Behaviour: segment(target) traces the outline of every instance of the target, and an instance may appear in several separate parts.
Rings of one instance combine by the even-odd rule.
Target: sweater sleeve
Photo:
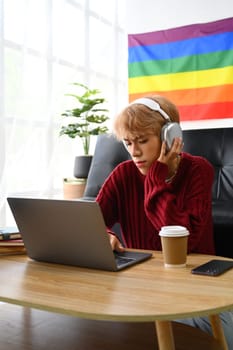
[[[119,185],[116,185],[120,182],[120,178],[118,175],[118,168],[117,166],[105,181],[98,194],[96,200],[99,204],[101,208],[105,222],[107,230],[107,232],[114,234],[115,233],[111,230],[113,226],[117,221],[118,223],[119,216],[118,203],[118,199],[120,196]]]
[[[167,174],[167,166],[157,161],[151,167],[146,177],[145,186],[145,196],[144,205],[147,216],[158,232],[162,226],[169,225],[179,225],[184,226],[189,230],[190,234],[188,244],[188,252],[197,252],[200,245],[209,245],[209,252],[213,253],[213,243],[209,233],[212,232],[212,204],[211,195],[214,172],[212,166],[204,158],[198,157],[190,157],[192,161],[187,162],[187,159],[182,159],[183,163],[172,183],[168,184],[165,181]],[[209,238],[205,237],[207,228]],[[208,248],[206,247],[203,249],[208,253]]]

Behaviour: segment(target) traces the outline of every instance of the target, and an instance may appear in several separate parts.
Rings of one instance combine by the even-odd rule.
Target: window
[[[0,49],[0,121],[1,125],[0,134],[0,226],[10,225],[13,221],[5,197],[12,195],[39,196],[54,196],[62,192],[62,178],[72,176],[74,157],[82,152],[81,144],[78,139],[72,140],[65,136],[60,137],[59,132],[62,119],[61,115],[68,103],[64,93],[71,92],[71,83],[76,81],[101,90],[102,94],[108,101],[108,107],[111,117],[128,101],[127,88],[127,36],[124,29],[125,21],[125,9],[121,0],[0,0]]]

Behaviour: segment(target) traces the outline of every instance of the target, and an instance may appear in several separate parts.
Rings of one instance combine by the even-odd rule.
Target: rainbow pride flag
[[[128,71],[129,77],[128,81],[129,97],[130,102],[137,98],[150,94],[159,94],[168,98],[176,104],[180,112],[181,121],[208,119],[233,118],[233,18],[228,18],[218,21],[201,24],[196,24],[160,31],[138,34],[132,34],[128,35]]]

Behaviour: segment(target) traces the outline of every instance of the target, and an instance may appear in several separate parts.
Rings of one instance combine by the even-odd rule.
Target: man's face
[[[137,167],[142,174],[146,175],[152,163],[159,157],[161,148],[161,142],[160,137],[152,134],[142,134],[134,138],[128,137],[130,138],[124,138],[124,143],[134,162]]]

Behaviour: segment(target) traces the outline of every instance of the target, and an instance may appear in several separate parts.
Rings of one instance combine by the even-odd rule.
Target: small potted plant
[[[67,135],[71,138],[75,138],[77,137],[81,138],[83,147],[83,155],[75,157],[74,172],[74,176],[78,178],[87,178],[92,159],[92,155],[89,155],[91,135],[97,135],[108,132],[108,127],[104,124],[109,118],[107,114],[108,109],[103,108],[103,103],[106,102],[105,98],[96,96],[100,94],[100,90],[96,89],[89,89],[86,85],[78,83],[71,83],[82,90],[82,94],[66,94],[66,96],[72,96],[77,102],[77,107],[65,111],[62,115],[67,121],[66,125],[62,125],[60,132],[60,135]]]

